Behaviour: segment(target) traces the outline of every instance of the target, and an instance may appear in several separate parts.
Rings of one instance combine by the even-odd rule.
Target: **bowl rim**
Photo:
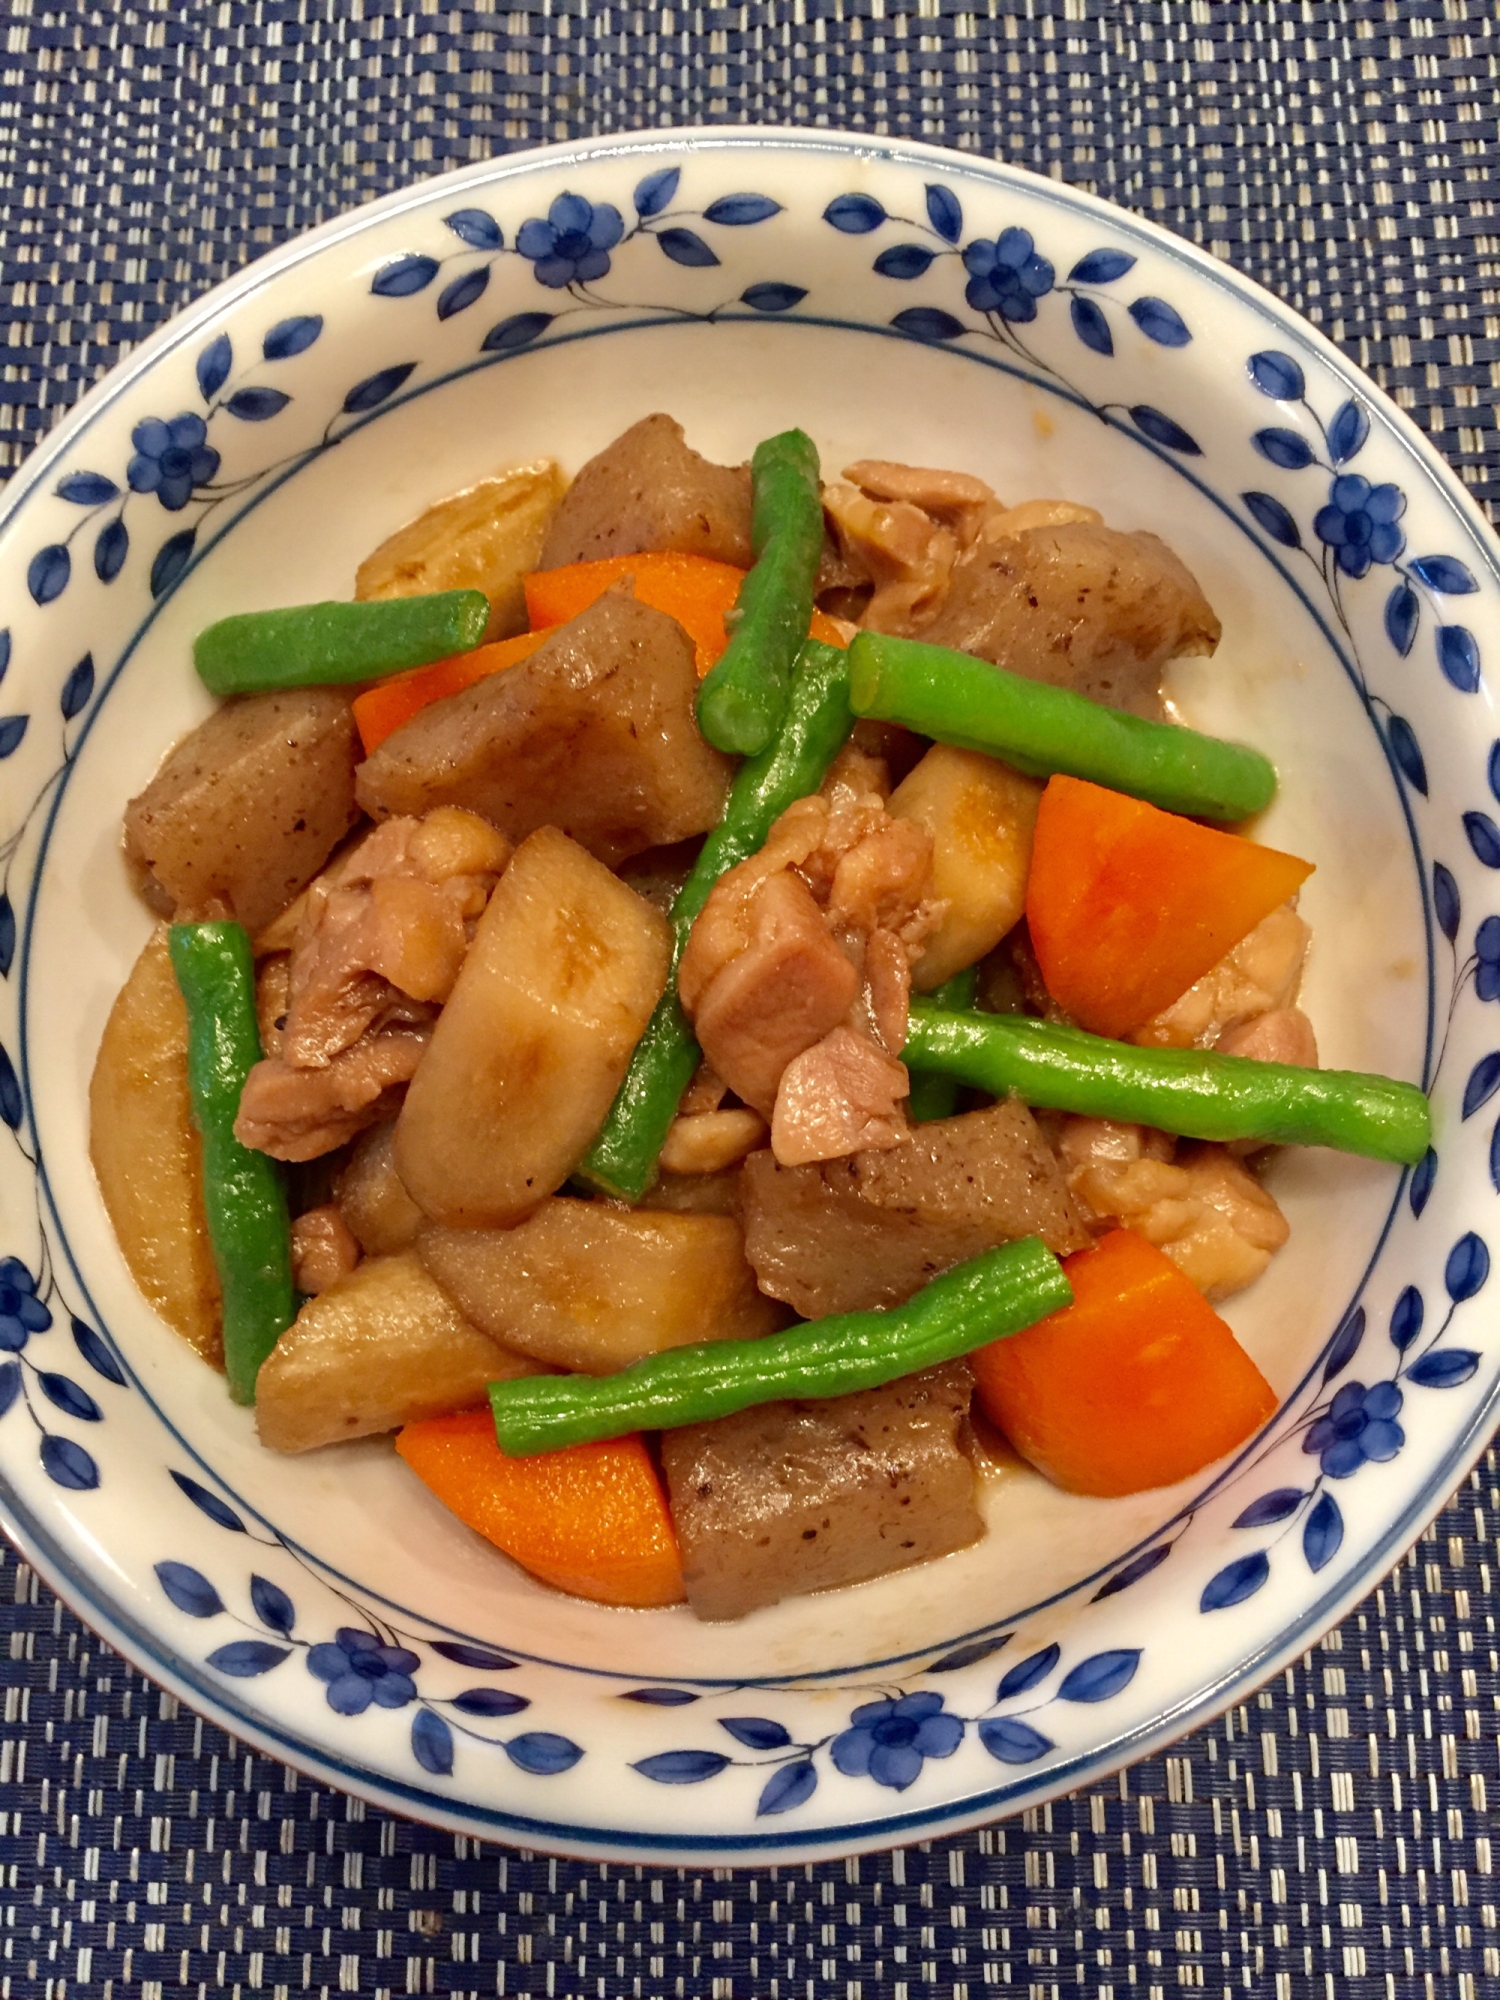
[[[447,1829],[581,1858],[675,1863],[735,1860],[749,1866],[869,1852],[933,1833],[955,1836],[1085,1784],[1097,1784],[1211,1721],[1270,1679],[1359,1603],[1418,1538],[1485,1449],[1500,1405],[1500,1381],[1348,1580],[1310,1603],[1293,1623],[1241,1662],[1153,1719],[1027,1776],[1023,1773],[961,1799],[860,1821],[851,1827],[681,1837],[619,1828],[582,1829],[454,1799],[374,1773],[303,1736],[290,1735],[242,1709],[205,1678],[201,1683],[144,1622],[111,1605],[39,1517],[31,1518],[0,1479],[0,1527],[58,1596],[135,1667],[244,1743],[369,1803]],[[994,189],[1013,183],[1074,213],[1093,213],[1117,232],[1134,233],[1201,280],[1277,324],[1364,402],[1465,528],[1478,562],[1500,583],[1500,546],[1480,507],[1416,423],[1324,333],[1259,283],[1143,215],[1023,166],[919,141],[818,127],[729,125],[652,128],[545,145],[469,163],[367,202],[277,246],[176,313],[84,394],[14,475],[0,501],[0,532],[23,510],[58,463],[106,409],[209,323],[324,251],[409,211],[422,211],[444,190],[494,185],[541,170],[662,153],[789,151],[935,168]]]

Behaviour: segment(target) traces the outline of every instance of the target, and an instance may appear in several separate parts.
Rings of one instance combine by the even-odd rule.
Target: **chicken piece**
[[[219,901],[254,935],[312,879],[357,817],[354,799],[355,731],[347,692],[333,688],[302,688],[241,697],[224,703],[175,747],[149,785],[125,808],[126,855],[147,874],[161,913],[203,917]]]
[[[720,878],[692,930],[679,970],[679,992],[709,1062],[741,1099],[772,1120],[773,1148],[789,1163],[808,1162],[861,1146],[900,1144],[907,1126],[894,1107],[907,1090],[906,1071],[894,1059],[905,1042],[911,963],[944,907],[930,896],[932,841],[924,827],[889,816],[879,792],[857,789],[873,773],[863,752],[837,764],[820,795],[799,800],[778,819],[763,849]],[[784,1108],[777,1099],[789,1076],[792,1086]]]
[[[960,546],[957,535],[918,506],[903,500],[879,501],[849,484],[835,482],[824,487],[822,501],[848,568],[868,574],[875,588],[858,621],[869,630],[908,636],[922,629],[947,591]]]
[[[676,551],[704,556],[743,568],[752,565],[750,476],[748,466],[727,467],[711,462],[687,445],[681,425],[659,412],[637,422],[581,468],[550,524],[538,566],[542,569],[644,551]]]
[[[896,462],[867,460],[844,467],[843,478],[874,500],[913,505],[953,532],[961,550],[971,546],[1000,505],[990,487],[974,476],[952,471],[907,466]]]
[[[901,1304],[938,1273],[1000,1244],[1036,1233],[1060,1256],[1087,1246],[1090,1237],[1059,1166],[1029,1111],[1008,1100],[977,1112],[921,1124],[900,1147],[812,1165],[783,1168],[769,1150],[750,1154],[739,1178],[747,1254],[763,1290],[807,1317]]]
[[[779,1164],[790,1167],[843,1157],[864,1149],[882,1149],[902,1145],[910,1130],[902,1107],[910,1087],[907,1069],[866,1036],[842,1024],[786,1065],[777,1091],[771,1129],[772,1150]]]
[[[1054,527],[1075,524],[1103,526],[1103,516],[1094,508],[1069,501],[1036,498],[1009,506],[998,506],[989,512],[982,525],[982,537],[988,543],[998,542],[1036,528]]]
[[[967,1546],[983,1534],[973,1466],[965,1450],[972,1377],[962,1362],[903,1378],[877,1389],[819,1401],[765,1404],[717,1421],[666,1432],[662,1441],[663,1464],[690,1605],[703,1620],[731,1619],[790,1595],[864,1581]]]
[[[1159,686],[1161,670],[1175,656],[1212,654],[1220,635],[1220,624],[1191,573],[1165,544],[1149,533],[1122,533],[1095,523],[1076,522],[1030,529],[977,545],[970,558],[955,565],[943,605],[922,631],[925,641],[970,653],[1016,673],[1155,720],[1163,715]]]
[[[261,958],[256,968],[256,1011],[262,1054],[268,1056],[280,1055],[290,996],[290,952],[277,950]]]
[[[750,898],[739,902],[739,870],[753,871],[756,856],[722,877],[691,934],[679,968],[679,993],[707,1059],[738,1097],[769,1120],[783,1072],[792,1060],[817,1043],[843,1019],[858,995],[859,975],[830,934],[813,894],[795,873],[783,869],[755,880]],[[745,942],[719,955],[730,932],[731,909]]]
[[[389,1009],[396,994],[426,1003],[446,1000],[467,950],[470,923],[481,914],[510,854],[506,839],[474,814],[440,806],[424,821],[404,817],[387,821],[307,889],[291,956],[281,1052],[294,1067],[319,1067],[356,1042]]]
[[[698,685],[693,646],[677,621],[614,588],[557,631],[524,661],[428,706],[383,741],[360,768],[357,786],[361,806],[376,819],[425,812],[440,804],[469,807],[517,843],[542,826],[555,826],[612,868],[633,855],[709,831],[721,817],[730,782],[731,761],[709,746],[697,730],[694,706]]]
[[[1318,1067],[1319,1061],[1316,1039],[1311,1021],[1299,1007],[1271,1010],[1224,1032],[1214,1045],[1221,1052],[1249,1059],[1305,1067]]]
[[[245,1081],[234,1131],[241,1144],[285,1161],[306,1161],[336,1149],[367,1126],[394,1115],[398,1090],[412,1078],[427,1046],[430,1030],[399,1026],[368,1033],[319,1068],[294,1067],[283,1057],[268,1058],[254,1065]]]
[[[1309,927],[1289,902],[1270,913],[1221,960],[1166,1009],[1129,1037],[1142,1046],[1223,1047],[1225,1035],[1267,1013],[1290,1008],[1295,998],[1311,936]]]
[[[354,1270],[360,1261],[361,1247],[350,1230],[339,1208],[331,1202],[307,1211],[295,1218],[291,1226],[291,1253],[294,1284],[297,1290],[308,1295],[320,1294]]]
[[[749,1153],[764,1144],[768,1135],[764,1120],[755,1112],[745,1108],[732,1108],[677,1115],[670,1127],[658,1158],[661,1171],[676,1176],[712,1176],[739,1164]]]
[[[1172,1162],[1166,1136],[1102,1121],[1070,1120],[1060,1142],[1071,1190],[1096,1225],[1129,1227],[1160,1247],[1211,1300],[1223,1300],[1254,1282],[1289,1235],[1289,1226],[1274,1199],[1223,1146],[1208,1144],[1182,1148]]]

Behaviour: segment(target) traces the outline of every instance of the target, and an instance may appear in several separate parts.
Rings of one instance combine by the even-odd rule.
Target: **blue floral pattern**
[[[1122,1693],[1134,1679],[1142,1657],[1141,1648],[1112,1649],[1082,1659],[1061,1677],[1053,1691],[1018,1706],[1053,1675],[1063,1655],[1055,1641],[1026,1657],[1002,1677],[988,1706],[971,1717],[949,1708],[945,1696],[928,1688],[906,1693],[883,1690],[854,1707],[846,1727],[813,1741],[796,1741],[782,1722],[768,1716],[719,1716],[718,1727],[752,1755],[748,1760],[718,1749],[693,1748],[664,1751],[637,1761],[631,1768],[658,1785],[696,1785],[737,1767],[769,1772],[758,1798],[756,1817],[779,1816],[806,1804],[819,1786],[823,1752],[836,1773],[900,1793],[917,1783],[928,1760],[949,1760],[971,1732],[993,1761],[1021,1767],[1038,1762],[1057,1746],[1027,1718],[1057,1703],[1097,1704]],[[1013,1635],[1005,1633],[926,1666],[927,1675],[974,1665],[1007,1647]],[[630,1690],[624,1698],[669,1707],[688,1705],[701,1698],[688,1689],[664,1688]]]

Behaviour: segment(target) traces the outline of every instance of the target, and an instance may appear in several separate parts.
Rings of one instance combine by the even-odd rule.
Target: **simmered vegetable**
[[[680,424],[658,412],[632,425],[579,470],[550,527],[537,568],[548,569],[636,552],[671,551],[695,554],[746,569],[752,560],[749,469],[713,463],[686,444]]]
[[[208,1362],[222,1367],[219,1284],[208,1235],[202,1188],[201,1144],[193,1122],[189,1088],[187,1015],[168,952],[166,926],[156,928],[110,1011],[90,1084],[90,1152],[105,1206],[131,1274],[149,1302]]]
[[[736,598],[729,645],[705,678],[697,703],[698,721],[706,738],[722,751],[757,756],[773,742],[785,712],[793,663],[808,634],[824,535],[817,449],[805,433],[793,429],[761,442],[752,459],[752,536],[756,559]]]
[[[1054,1310],[1071,1297],[1059,1263],[1037,1238],[1027,1238],[981,1255],[935,1279],[905,1305],[882,1312],[854,1313],[805,1324],[761,1340],[717,1342],[673,1349],[604,1378],[563,1377],[528,1383],[495,1383],[490,1390],[496,1430],[504,1450],[519,1457],[640,1429],[674,1429],[776,1400],[833,1397],[879,1386],[902,1376],[951,1361]]]
[[[1319,1145],[1411,1166],[1420,1161],[1430,1141],[1431,1116],[1427,1098],[1413,1085],[1373,1074],[1303,1068],[1193,1049],[1143,1048],[1090,1035],[1082,1030],[1016,1015],[953,1014],[917,1002],[913,1007],[905,1058],[915,1068],[935,1071],[999,1096],[1014,1091],[1029,1104],[1216,1141],[1252,1139],[1269,1144]]]
[[[503,1227],[517,1221],[563,1184],[598,1129],[666,981],[671,951],[668,921],[563,833],[544,827],[519,846],[491,899],[401,1110],[394,1142],[395,1167],[411,1195],[433,1221],[460,1228]]]
[[[594,1602],[648,1609],[680,1602],[684,1593],[678,1549],[660,1480],[640,1437],[624,1437],[524,1459],[506,1457],[499,1449],[489,1413],[480,1409],[406,1426],[397,1439],[397,1452],[450,1511],[544,1582]]]
[[[673,904],[673,976],[693,924],[720,875],[761,848],[771,827],[788,805],[816,790],[851,729],[845,656],[838,650],[809,640],[799,657],[785,717],[770,749],[740,765],[722,819],[709,837]],[[677,995],[674,976],[633,1056],[620,1092],[579,1171],[589,1183],[613,1195],[637,1201],[653,1179],[660,1150],[699,1059],[699,1049]]]
[[[912,969],[913,989],[927,993],[977,963],[1014,927],[1025,909],[1032,838],[1042,787],[992,757],[940,743],[931,748],[893,793],[888,808],[895,817],[915,820],[933,836],[933,891],[948,907]]]
[[[319,685],[346,685],[365,681],[470,650],[482,641],[489,618],[489,600],[478,590],[457,590],[365,603],[336,601],[230,616],[206,628],[194,643],[194,663],[209,691],[222,696]]]
[[[381,743],[358,771],[357,795],[366,812],[380,819],[452,803],[476,811],[515,841],[543,826],[556,826],[611,867],[639,852],[709,831],[723,811],[732,772],[728,761],[703,741],[693,720],[693,701],[698,685],[691,644],[675,621],[628,596],[612,591],[550,637],[524,661],[425,708]]]
[[[468,1318],[498,1341],[541,1362],[589,1374],[607,1374],[656,1352],[701,1341],[757,1338],[774,1330],[786,1316],[755,1287],[738,1224],[724,1216],[625,1212],[578,1199],[550,1199],[513,1228],[497,1230],[431,1229],[420,1238],[417,1249],[428,1269]]]
[[[1030,938],[1049,992],[1081,1025],[1103,1036],[1126,1036],[1173,1003],[1266,917],[1297,893],[1313,864],[1074,778],[1055,775],[1046,787],[1038,812],[1025,905]]]
[[[953,1079],[930,1071],[912,1077],[907,1106],[909,1116],[914,1122],[924,1123],[952,1118],[957,1110],[959,1086]],[[966,1011],[974,1006],[978,991],[979,977],[977,966],[970,966],[934,989],[931,995],[932,1004],[947,1011]]]
[[[1064,688],[1114,709],[1160,720],[1162,669],[1173,658],[1213,654],[1220,637],[1220,623],[1191,572],[1165,543],[1148,532],[1120,532],[1094,519],[1037,521],[1024,503],[986,535],[971,559],[955,567],[946,597],[922,636],[927,643],[972,654],[1014,673]]]
[[[1184,1479],[1240,1445],[1276,1410],[1276,1395],[1226,1323],[1168,1257],[1132,1231],[1118,1229],[1065,1264],[1075,1303],[971,1357],[979,1398],[986,1412],[1022,1455],[1067,1491],[1120,1496]]]
[[[387,1256],[412,1247],[427,1220],[397,1176],[393,1156],[394,1121],[373,1125],[355,1141],[350,1158],[335,1183],[335,1197],[344,1221],[367,1256]]]
[[[533,1373],[537,1364],[500,1346],[470,1323],[410,1250],[394,1256],[371,1257],[304,1305],[261,1369],[257,1382],[256,1423],[261,1442],[278,1452],[295,1453],[346,1439],[392,1431],[404,1424],[482,1403],[489,1381]]]
[[[254,967],[248,936],[238,923],[174,924],[169,933],[170,958],[186,1005],[188,1024],[187,1072],[194,1122],[201,1139],[204,1207],[221,1290],[224,1358],[231,1394],[238,1403],[253,1403],[259,1368],[295,1316],[286,1197],[279,1169],[264,1154],[246,1149],[234,1136],[234,1123],[246,1076],[261,1054],[255,1007]]]
[[[161,914],[197,915],[221,899],[254,936],[309,883],[358,816],[354,796],[354,729],[347,697],[337,690],[311,688],[248,697],[222,706],[176,746],[151,782],[125,809],[125,842],[128,856],[149,873],[159,893],[151,898]]]
[[[529,657],[551,636],[550,631],[535,631],[483,645],[473,650],[379,682],[353,699],[352,711],[366,755],[425,708]]]
[[[902,1304],[938,1273],[1005,1242],[1035,1234],[1060,1256],[1083,1247],[1089,1238],[1058,1163],[1029,1110],[1010,1101],[924,1124],[903,1146],[816,1164],[782,1168],[768,1149],[751,1155],[740,1177],[747,1252],[762,1288],[808,1318]]]
[[[1060,771],[1149,801],[1169,811],[1222,821],[1239,821],[1263,809],[1275,794],[1275,770],[1261,753],[1186,729],[1103,707],[1065,688],[1051,687],[932,644],[862,632],[850,647],[851,699],[856,715],[893,721],[943,742],[997,756],[1020,771],[1042,777]]]
[[[675,618],[693,640],[698,674],[705,674],[727,645],[726,619],[746,576],[742,569],[703,556],[664,551],[607,557],[534,572],[524,582],[529,620],[535,630],[562,623],[578,615],[621,578],[630,577],[636,599]]]
[[[522,631],[526,621],[522,579],[539,561],[543,542],[566,485],[556,462],[545,459],[514,467],[440,501],[382,543],[359,567],[354,595],[360,600],[377,600],[462,589],[482,590],[490,604],[483,639],[493,642]]]
[[[689,1602],[700,1619],[732,1619],[791,1594],[851,1584],[954,1551],[977,1540],[984,1528],[975,1503],[975,1472],[963,1444],[972,1384],[965,1364],[955,1363],[863,1392],[816,1402],[776,1402],[665,1434],[662,1451]]]

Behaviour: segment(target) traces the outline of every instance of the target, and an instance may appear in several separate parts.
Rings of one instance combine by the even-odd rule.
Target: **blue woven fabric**
[[[1477,2000],[1500,1979],[1489,1798],[1500,1784],[1500,1667],[1494,1549],[1500,1469],[1493,1451],[1411,1556],[1321,1647],[1226,1719],[1111,1783],[980,1834],[853,1862],[756,1872],[575,1865],[442,1836],[313,1786],[193,1718],[104,1648],[8,1554],[0,1570],[0,1618],[9,1641],[0,1750],[0,2000],[330,1993],[577,1996],[579,2000],[977,2000],[982,1990],[1165,2000],[1169,1991]],[[1492,0],[771,0],[730,7],[637,8],[542,0],[495,12],[425,0],[147,0],[109,6],[9,0],[0,23],[0,470],[9,470],[103,369],[186,300],[291,233],[422,176],[493,152],[594,131],[706,121],[826,124],[921,138],[1022,162],[1147,213],[1260,280],[1323,327],[1424,425],[1493,517],[1500,495],[1494,390],[1500,379],[1500,25]]]

